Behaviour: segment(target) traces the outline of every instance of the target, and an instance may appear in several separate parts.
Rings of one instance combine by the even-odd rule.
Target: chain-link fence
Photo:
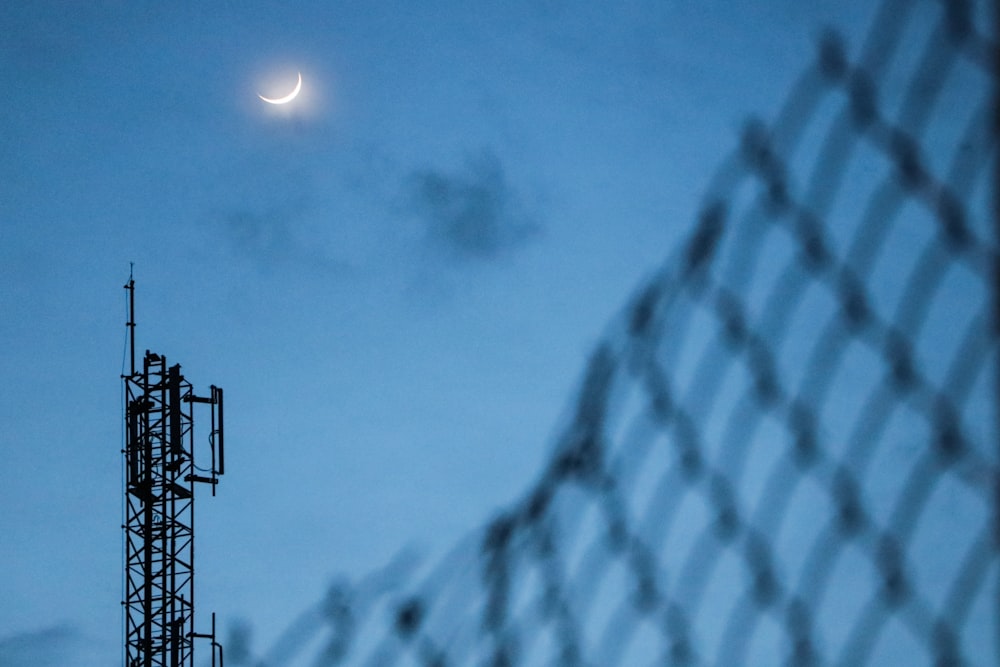
[[[241,664],[473,665],[832,664],[846,665],[997,664],[1000,660],[1000,443],[997,419],[1000,282],[994,209],[997,130],[995,8],[960,2],[888,1],[882,5],[865,42],[854,56],[835,32],[827,32],[774,122],[748,121],[739,148],[714,176],[693,236],[633,297],[592,354],[573,410],[544,472],[524,497],[471,536],[422,579],[384,572],[366,582],[336,585],[266,654],[252,659],[236,633],[226,659]]]

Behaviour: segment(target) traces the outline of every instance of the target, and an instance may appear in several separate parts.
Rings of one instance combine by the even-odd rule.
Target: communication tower
[[[125,617],[124,662],[125,667],[193,667],[195,639],[210,640],[213,666],[222,663],[222,646],[216,641],[214,612],[209,633],[195,632],[194,577],[194,497],[196,484],[209,484],[213,496],[224,466],[223,390],[212,385],[207,396],[197,396],[178,364],[169,366],[166,357],[147,350],[137,368],[135,349],[135,290],[132,275],[124,287],[128,292],[128,333],[131,362],[128,375],[123,375],[125,435],[125,517],[124,610]],[[208,443],[209,466],[196,464],[194,416],[196,405],[211,415]]]

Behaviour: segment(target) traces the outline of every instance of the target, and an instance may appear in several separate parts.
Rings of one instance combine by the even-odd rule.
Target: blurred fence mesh
[[[990,5],[889,1],[882,4],[856,56],[832,30],[820,38],[815,60],[798,79],[774,123],[748,121],[739,147],[715,175],[692,237],[635,295],[596,348],[550,462],[525,497],[489,522],[422,578],[397,584],[339,584],[302,616],[270,652],[253,660],[236,636],[227,656],[235,663],[340,665],[812,665],[1000,664],[1000,438],[997,421],[1000,307],[995,197],[997,47]]]

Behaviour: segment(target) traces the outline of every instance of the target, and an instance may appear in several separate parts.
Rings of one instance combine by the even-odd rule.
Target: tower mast
[[[125,434],[125,501],[124,610],[125,616],[124,667],[194,667],[194,640],[202,638],[211,640],[213,665],[222,658],[222,646],[216,641],[214,613],[210,633],[195,632],[194,579],[194,497],[196,484],[209,484],[214,496],[218,478],[224,471],[223,389],[212,385],[208,396],[195,396],[192,385],[181,373],[180,364],[169,365],[165,356],[147,350],[138,369],[135,354],[135,287],[131,272],[128,283],[129,318],[126,324],[130,343],[130,374],[123,375]],[[209,438],[210,466],[195,466],[194,406],[200,404],[207,405],[211,414]]]

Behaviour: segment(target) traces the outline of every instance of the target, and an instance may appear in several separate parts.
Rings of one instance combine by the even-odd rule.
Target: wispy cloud
[[[289,204],[280,208],[236,207],[217,213],[213,217],[225,241],[236,254],[250,260],[261,268],[272,268],[276,266],[298,265],[321,270],[340,270],[346,268],[346,264],[332,256],[328,250],[326,241],[310,230],[306,220],[306,209],[304,205]]]
[[[295,237],[294,228],[296,214],[294,210],[256,210],[252,208],[235,208],[220,215],[223,231],[234,250],[250,257],[259,262],[268,263],[284,261],[303,251]]]
[[[82,635],[79,630],[69,625],[61,624],[35,631],[22,633],[0,639],[0,664],[4,667],[61,667],[65,665],[74,665],[86,667],[110,665],[109,656],[99,651],[96,643]]]
[[[522,198],[509,184],[500,161],[492,150],[484,150],[467,160],[463,170],[453,174],[429,168],[413,171],[407,181],[407,198],[429,241],[454,258],[483,261],[493,260],[523,246],[540,231],[537,223],[527,210]]]

